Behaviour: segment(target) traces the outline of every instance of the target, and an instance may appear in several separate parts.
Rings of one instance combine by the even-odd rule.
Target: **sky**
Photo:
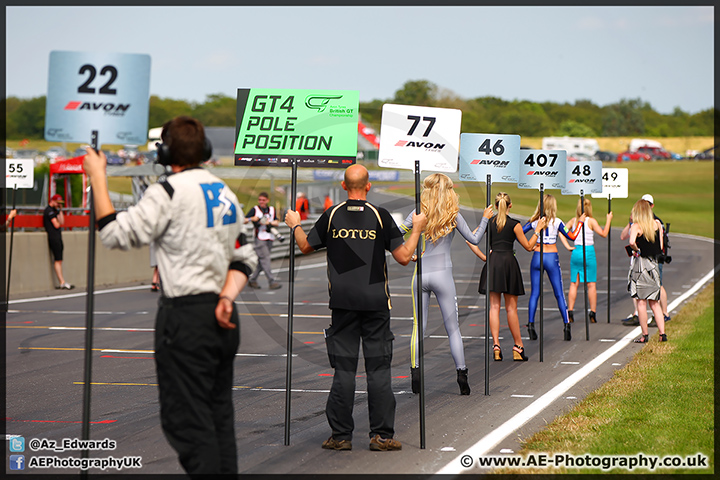
[[[671,114],[677,107],[690,114],[714,107],[714,6],[608,6],[586,7],[557,6],[395,7],[244,7],[94,7],[6,6],[6,95],[27,98],[47,95],[50,51],[141,53],[151,56],[150,95],[202,103],[211,93],[235,97],[238,88],[338,89],[359,91],[360,102],[391,99],[407,80],[427,80],[463,99],[491,96],[507,100],[566,103],[587,99],[600,107],[627,99],[642,99],[660,113]]]

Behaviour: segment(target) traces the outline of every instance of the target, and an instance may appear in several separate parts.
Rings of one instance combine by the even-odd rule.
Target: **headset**
[[[172,165],[172,156],[169,145],[164,143],[158,142],[154,145],[156,145],[157,149],[157,163],[158,163],[164,166]],[[203,153],[203,157],[202,162],[206,161],[210,159],[212,155],[212,147],[211,143],[206,135],[204,138]]]

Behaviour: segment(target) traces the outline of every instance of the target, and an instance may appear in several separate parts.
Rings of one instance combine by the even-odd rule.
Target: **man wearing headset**
[[[162,144],[158,144],[158,162],[171,167],[173,173],[164,180],[148,187],[142,199],[125,212],[116,213],[110,200],[106,182],[106,156],[88,147],[83,169],[90,177],[101,242],[107,247],[126,250],[155,242],[163,292],[158,307],[155,332],[155,356],[159,389],[161,425],[168,441],[177,452],[183,468],[191,475],[220,473],[233,474],[238,472],[232,397],[233,361],[239,345],[238,319],[234,301],[258,262],[252,245],[244,240],[244,224],[237,198],[223,181],[199,165],[211,155],[211,147],[205,136],[203,125],[193,118],[181,116],[166,123],[161,133]]]

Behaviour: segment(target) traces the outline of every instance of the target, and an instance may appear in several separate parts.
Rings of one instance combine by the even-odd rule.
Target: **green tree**
[[[652,110],[648,103],[643,103],[640,98],[631,100],[623,99],[617,103],[608,106],[603,121],[602,136],[633,136],[645,134],[645,123],[643,111]]]
[[[435,106],[434,102],[437,92],[437,86],[434,84],[426,80],[407,81],[400,90],[396,90],[393,102],[399,104],[406,105]]]
[[[6,118],[8,122],[14,130],[12,138],[9,133],[7,138],[18,139],[22,138],[35,139],[40,139],[44,138],[44,127],[45,121],[46,99],[45,95],[21,101],[11,113],[6,114]]]
[[[149,127],[151,128],[160,126],[179,115],[192,115],[193,106],[185,100],[178,100],[166,98],[162,98],[152,95],[149,101]]]
[[[715,125],[720,125],[720,115],[718,109],[710,108],[711,109],[704,110],[689,117],[689,126],[692,132],[691,135],[704,136],[716,136]]]
[[[571,120],[566,120],[560,124],[560,126],[555,132],[555,136],[584,137],[595,137],[598,135],[589,127],[581,123]]]
[[[22,103],[22,100],[16,97],[12,96],[7,98],[3,98],[0,107],[6,114],[6,121],[5,132],[6,138],[16,139],[21,137],[20,136],[17,129],[17,125],[13,114]]]
[[[361,118],[364,124],[373,128],[378,132],[380,129],[382,113],[382,106],[386,101],[376,99],[369,102],[359,102],[359,110]]]
[[[522,136],[529,136],[533,137],[544,136],[549,136],[552,132],[552,123],[540,105],[534,103],[522,101],[524,102],[514,102],[500,114],[497,120],[497,125],[500,133],[507,134],[518,134]]]
[[[230,126],[234,127],[236,123],[237,111],[237,102],[236,98],[230,97],[223,94],[211,94],[206,96],[206,101],[202,104],[197,105],[193,110],[193,116],[202,122],[206,126],[221,126],[226,127]]]

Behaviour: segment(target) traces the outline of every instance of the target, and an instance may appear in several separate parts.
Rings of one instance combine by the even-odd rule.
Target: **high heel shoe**
[[[420,391],[420,369],[418,368],[411,368],[411,384],[412,392],[417,395]]]
[[[528,357],[524,354],[524,347],[521,347],[517,345],[514,345],[513,350],[513,360],[516,361],[528,361]]]
[[[648,343],[649,339],[648,341],[649,334],[645,334],[640,337],[634,340],[634,343],[639,343],[644,344]]]
[[[471,391],[468,382],[468,368],[462,369],[457,369],[457,382],[459,386],[461,395],[469,395]]]
[[[589,319],[590,323],[597,323],[596,316],[596,312],[592,311],[590,311],[589,314]]]
[[[529,336],[530,340],[537,340],[538,336],[534,327],[534,323],[528,323],[527,326]]]
[[[569,310],[567,311],[568,317],[568,322],[570,323],[574,323],[574,314],[573,310]]]
[[[494,356],[494,360],[497,361],[502,361],[503,357],[502,352],[499,345],[495,344],[496,345],[493,345]]]
[[[570,323],[566,323],[565,325],[564,323],[564,328],[563,332],[564,336],[564,341],[570,341],[572,337],[571,336],[571,327]]]

